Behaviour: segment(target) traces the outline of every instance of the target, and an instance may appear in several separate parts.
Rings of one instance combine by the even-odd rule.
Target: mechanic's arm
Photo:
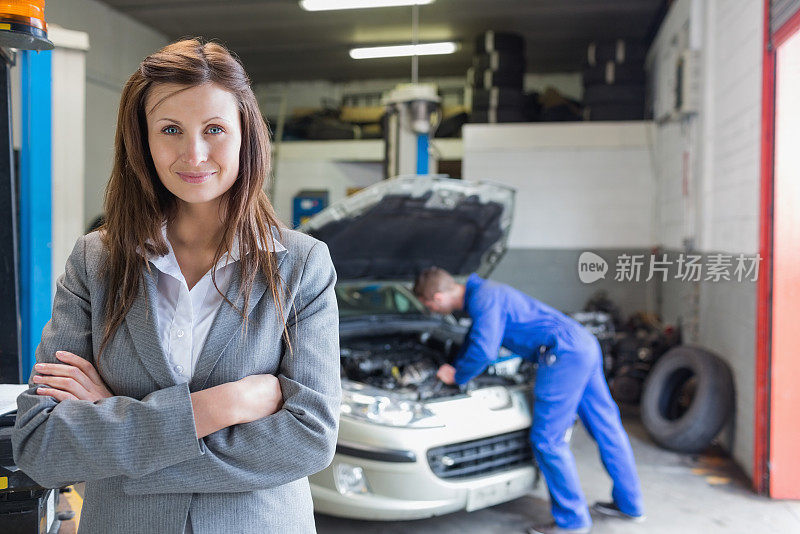
[[[456,370],[454,379],[457,384],[462,385],[481,374],[489,364],[496,360],[502,341],[505,327],[506,317],[499,297],[492,295],[476,303],[478,308],[474,313],[473,322],[461,351],[454,364]]]
[[[195,433],[195,423],[188,385],[178,385],[154,392],[140,400],[120,396],[103,399],[96,402],[69,399],[58,403],[52,396],[37,394],[37,384],[31,380],[29,389],[17,398],[18,412],[12,439],[14,461],[25,473],[45,487],[59,487],[75,481],[94,480],[119,475],[140,476],[201,455],[202,451]],[[56,350],[72,352],[92,361],[92,334],[90,298],[86,265],[86,238],[82,237],[76,244],[66,264],[66,272],[58,280],[51,319],[43,329],[41,341],[36,351],[37,362],[60,363],[55,357]]]
[[[294,303],[297,313],[288,311],[288,325],[293,354],[286,349],[281,359],[279,378],[284,400],[283,407],[274,414],[254,422],[232,426],[203,438],[206,453],[201,457],[188,460],[143,477],[127,479],[122,487],[127,494],[143,494],[201,492],[243,492],[274,487],[316,473],[330,464],[334,453],[337,435],[341,394],[338,331],[338,313],[334,289],[336,276],[326,244],[319,242],[310,251]]]

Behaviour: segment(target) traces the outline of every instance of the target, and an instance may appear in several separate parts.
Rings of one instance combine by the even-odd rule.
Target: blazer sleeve
[[[337,438],[341,389],[339,354],[338,309],[334,290],[336,275],[327,246],[322,242],[317,242],[311,248],[304,267],[293,310],[288,312],[287,324],[293,352],[284,349],[278,375],[284,398],[283,408],[272,415],[253,422],[231,426],[204,438],[205,451],[203,456],[168,467],[146,476],[124,480],[123,490],[128,494],[244,492],[275,487],[315,473],[327,467],[332,460]]]
[[[17,398],[18,412],[12,436],[13,456],[18,467],[44,487],[60,487],[76,481],[95,480],[119,475],[140,476],[201,455],[202,450],[196,437],[194,419],[188,386],[183,384],[153,392],[141,400],[118,396],[95,402],[76,400],[55,401],[52,397],[36,394],[38,386],[31,381],[28,389]],[[41,341],[36,350],[36,362],[61,363],[54,357],[57,349],[72,352],[94,363],[91,317],[92,311],[86,264],[86,238],[81,236],[68,259],[65,272],[57,281],[51,319],[43,329]]]

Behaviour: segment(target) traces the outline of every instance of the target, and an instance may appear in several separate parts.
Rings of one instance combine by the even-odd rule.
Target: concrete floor
[[[695,456],[678,454],[663,450],[651,443],[636,414],[623,420],[631,438],[644,491],[647,519],[643,524],[633,524],[618,520],[595,517],[594,534],[800,534],[800,502],[774,501],[754,495],[749,488],[749,483],[728,458],[713,455]],[[424,520],[400,522],[376,522],[352,520],[316,515],[318,534],[406,534],[508,534],[523,533],[528,525],[551,521],[547,490],[542,483],[525,497],[503,504],[470,513],[462,512]],[[587,501],[608,500],[610,492],[610,481],[601,464],[594,443],[581,426],[577,424],[572,444]],[[59,534],[75,534],[77,520],[63,522]],[[84,485],[77,484],[77,501],[70,508],[79,512]]]
[[[773,501],[754,495],[749,488],[749,484],[729,459],[719,456],[689,456],[666,451],[653,445],[636,416],[625,418],[625,425],[630,435],[643,487],[647,517],[645,523],[633,524],[618,520],[595,517],[594,534],[740,534],[800,534],[800,502]],[[377,522],[348,520],[320,515],[316,517],[319,534],[359,533],[370,534],[430,533],[443,534],[506,534],[521,533],[531,524],[551,521],[546,489],[543,483],[527,496],[514,501],[470,513],[462,512],[424,520],[400,522]],[[600,463],[595,444],[579,424],[573,436],[573,448],[587,501],[609,500],[611,482]]]

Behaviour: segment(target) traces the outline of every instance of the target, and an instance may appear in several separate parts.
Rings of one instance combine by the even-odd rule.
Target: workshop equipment
[[[4,534],[54,534],[58,532],[60,522],[57,513],[59,490],[43,488],[24,473],[18,469],[14,463],[11,444],[11,438],[16,412],[0,416],[0,433],[0,531]]]
[[[11,134],[10,67],[15,64],[16,50],[49,50],[54,47],[47,37],[47,26],[44,18],[45,0],[25,1],[0,0],[0,217],[0,249],[5,259],[0,268],[0,325],[4,327],[0,332],[0,386],[13,389],[13,393],[28,386],[6,386],[7,383],[17,384],[22,378],[19,313],[19,281],[17,247],[17,202],[15,172]],[[43,488],[16,467],[13,458],[11,439],[16,413],[0,413],[0,531],[4,534],[56,534],[60,525],[56,512],[59,490]]]
[[[387,109],[385,135],[385,159],[384,163],[385,179],[401,175],[424,175],[436,173],[436,157],[431,153],[429,144],[437,125],[441,118],[441,99],[438,95],[436,86],[432,84],[401,84],[384,96],[383,102]]]
[[[54,44],[47,39],[47,25],[44,18],[45,6],[45,0],[32,0],[28,1],[12,0],[0,0],[0,46],[25,50],[49,50],[54,48]]]
[[[292,218],[293,228],[296,228],[307,221],[310,217],[326,208],[329,202],[329,194],[327,190],[300,190],[293,198],[293,205]]]

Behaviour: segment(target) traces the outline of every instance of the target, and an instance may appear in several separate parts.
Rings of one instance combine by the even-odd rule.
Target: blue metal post
[[[429,172],[429,138],[428,134],[421,134],[417,136],[417,175],[427,175]]]
[[[50,317],[52,301],[51,293],[52,207],[52,129],[51,125],[52,105],[51,51],[21,51],[21,64],[22,133],[20,159],[20,296],[22,339],[22,368],[23,380],[27,381],[35,360],[35,353],[44,326]]]

